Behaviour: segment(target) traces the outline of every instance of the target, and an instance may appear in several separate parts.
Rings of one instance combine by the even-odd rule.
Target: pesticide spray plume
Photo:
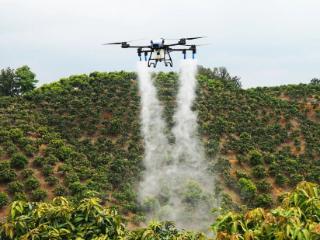
[[[139,199],[142,205],[148,214],[148,220],[154,219],[174,221],[178,227],[185,229],[207,231],[208,226],[212,223],[212,219],[209,213],[215,205],[215,201],[213,196],[214,188],[214,180],[212,176],[207,173],[207,166],[203,147],[199,139],[197,125],[197,113],[191,110],[195,98],[197,63],[195,60],[182,60],[179,78],[179,89],[177,97],[177,106],[176,111],[173,117],[175,124],[172,130],[175,139],[174,143],[170,144],[165,133],[166,124],[162,117],[162,108],[158,99],[156,89],[153,85],[149,69],[140,62],[138,66],[139,83],[141,94],[141,99],[142,105],[141,109],[142,131],[145,143],[145,153],[144,160],[145,168],[143,180],[140,184],[139,191]]]

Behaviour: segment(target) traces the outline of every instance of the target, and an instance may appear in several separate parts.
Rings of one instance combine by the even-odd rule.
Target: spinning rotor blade
[[[185,38],[183,39],[189,40],[193,40],[207,37],[205,36],[201,36],[199,37],[195,37]]]
[[[137,39],[133,40],[120,42],[115,42],[101,44],[104,45],[119,45],[128,43],[137,41],[146,40],[144,39]]]
[[[193,40],[202,38],[206,38],[206,36],[201,36],[197,37],[193,37],[185,38],[171,39],[164,39],[167,40]]]
[[[105,43],[101,45],[120,45],[124,43],[127,43],[125,42],[115,42],[111,43]]]
[[[194,44],[191,45],[189,44],[183,46],[204,46],[211,45],[211,43],[205,43],[203,44]]]

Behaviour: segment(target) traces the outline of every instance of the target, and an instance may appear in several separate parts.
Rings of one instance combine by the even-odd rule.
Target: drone
[[[105,45],[121,45],[121,48],[133,48],[137,49],[137,54],[142,62],[142,55],[144,55],[144,60],[148,62],[148,67],[152,67],[156,68],[158,62],[163,62],[166,67],[168,66],[173,67],[173,63],[172,59],[170,55],[171,52],[182,52],[184,60],[187,58],[187,51],[192,52],[192,59],[194,59],[197,52],[197,46],[201,46],[194,44],[187,44],[187,41],[203,38],[205,37],[188,37],[190,38],[170,39],[168,40],[178,40],[174,43],[167,43],[166,39],[162,38],[158,40],[151,40],[149,45],[132,45],[128,44],[133,41],[114,42],[102,44]]]

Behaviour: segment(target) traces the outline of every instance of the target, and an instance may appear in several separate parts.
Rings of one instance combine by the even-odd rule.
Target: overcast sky
[[[36,74],[41,84],[51,82],[70,75],[95,71],[135,70],[137,58],[135,51],[100,44],[104,42],[145,38],[154,39],[161,37],[174,38],[189,36],[205,35],[209,38],[198,42],[212,43],[199,49],[198,59],[200,64],[207,67],[224,66],[234,75],[240,76],[244,87],[270,86],[293,83],[308,82],[314,77],[320,77],[320,0],[167,0],[158,1],[146,0],[5,0],[0,0],[0,68],[9,67],[15,68],[25,64],[29,65]],[[180,54],[175,59],[175,66],[179,65]]]

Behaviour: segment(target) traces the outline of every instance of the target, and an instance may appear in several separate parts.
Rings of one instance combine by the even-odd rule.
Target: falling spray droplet
[[[141,93],[142,105],[141,110],[142,128],[145,144],[145,150],[144,163],[146,167],[143,180],[140,185],[139,192],[139,198],[143,206],[148,213],[148,219],[170,220],[175,222],[178,227],[193,230],[207,231],[208,226],[212,223],[212,217],[208,214],[215,205],[215,201],[213,196],[214,186],[214,179],[207,172],[204,150],[198,135],[197,118],[197,113],[191,110],[195,99],[197,64],[196,60],[182,60],[179,81],[179,89],[177,97],[177,108],[173,117],[175,124],[172,130],[175,139],[175,143],[170,145],[165,134],[165,121],[161,118],[162,114],[162,108],[157,97],[156,88],[153,86],[151,76],[145,66],[141,65],[138,66],[139,84]]]

